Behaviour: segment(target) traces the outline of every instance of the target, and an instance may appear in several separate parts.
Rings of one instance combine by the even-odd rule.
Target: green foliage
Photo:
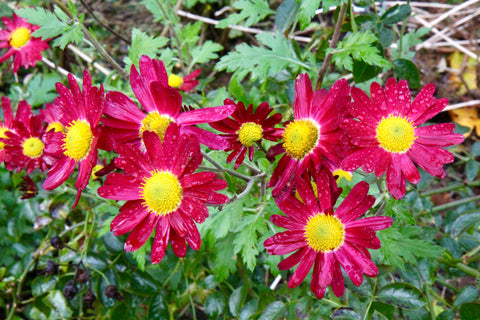
[[[217,24],[216,28],[225,28],[231,25],[236,25],[244,23],[245,26],[251,26],[257,23],[265,18],[270,15],[275,13],[275,11],[270,9],[268,1],[264,0],[238,0],[233,3],[233,8],[234,8],[240,11],[238,13],[230,14],[227,18],[223,19]]]
[[[125,69],[129,71],[132,64],[138,68],[138,64],[141,56],[146,55],[153,59],[157,58],[157,52],[167,44],[169,40],[163,37],[156,37],[150,36],[138,29],[134,28],[132,31],[132,42],[128,49],[128,57],[124,58],[125,65],[126,63]]]
[[[190,63],[190,66],[194,66],[196,64],[203,64],[207,63],[212,60],[218,58],[217,52],[223,50],[223,46],[210,40],[208,40],[200,46],[195,46],[192,50],[192,55],[193,59]]]
[[[44,40],[51,38],[56,38],[53,42],[53,46],[57,46],[61,49],[64,49],[68,43],[80,43],[83,39],[83,34],[82,25],[84,18],[83,14],[76,16],[72,19],[58,7],[54,5],[54,13],[39,7],[35,8],[30,7],[17,9],[16,14],[26,19],[30,23],[41,27],[33,33],[31,36],[40,37]]]
[[[386,68],[390,68],[390,63],[382,56],[376,46],[377,38],[371,31],[366,31],[364,32],[351,33],[338,44],[336,48],[332,49],[331,48],[327,49],[327,53],[333,54],[332,60],[338,68],[342,68],[349,71],[353,71],[353,60],[360,60],[370,65]]]
[[[251,73],[251,81],[258,80],[264,81],[266,77],[272,77],[283,70],[292,68],[291,69],[294,74],[306,70],[313,68],[308,62],[302,62],[297,55],[290,41],[278,32],[274,34],[268,33],[261,33],[256,36],[257,40],[266,47],[256,47],[245,44],[241,44],[236,47],[235,51],[223,56],[217,64],[216,69],[220,71],[225,70],[235,73],[239,79],[243,79],[248,73]]]
[[[405,269],[405,263],[415,264],[419,258],[434,258],[440,255],[445,250],[430,241],[425,240],[420,235],[424,232],[421,227],[410,225],[402,225],[397,223],[389,228],[378,233],[378,236],[381,241],[382,246],[379,252],[380,259],[392,266],[401,269]]]

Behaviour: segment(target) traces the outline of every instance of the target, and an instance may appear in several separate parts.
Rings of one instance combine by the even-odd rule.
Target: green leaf
[[[477,157],[480,156],[480,141],[478,141],[474,143],[471,148],[471,152],[473,157]]]
[[[54,289],[56,284],[58,280],[58,276],[43,277],[45,276],[39,276],[32,280],[32,282],[31,287],[33,296],[39,296],[43,294],[47,293]]]
[[[403,270],[405,269],[405,262],[413,264],[416,264],[417,259],[428,258],[435,258],[445,250],[441,247],[436,245],[430,241],[423,240],[420,237],[424,231],[423,229],[416,226],[401,226],[397,223],[387,229],[379,231],[377,234],[378,238],[381,240],[382,246],[379,251],[375,251],[375,254],[379,254],[388,264]]]
[[[276,12],[270,8],[267,0],[238,0],[233,3],[233,7],[239,11],[238,13],[230,14],[227,18],[223,19],[217,24],[216,28],[225,28],[230,25],[234,25],[243,24],[243,22],[245,26],[251,26],[257,23],[262,20],[269,15],[273,14]]]
[[[277,301],[270,303],[264,310],[261,315],[260,314],[259,320],[274,320],[281,319],[284,311],[285,307],[284,303],[280,301]]]
[[[208,40],[200,46],[196,46],[191,50],[192,54],[192,60],[190,63],[191,68],[194,64],[200,63],[198,64],[206,63],[214,59],[218,59],[218,54],[215,53],[223,50],[223,46],[210,40]]]
[[[380,28],[379,33],[379,41],[382,48],[389,48],[390,46],[393,42],[395,38],[395,35],[393,31],[386,27],[382,25]]]
[[[455,311],[451,310],[452,309],[448,309],[442,312],[437,316],[436,320],[453,320],[455,316]]]
[[[297,16],[298,11],[300,6],[300,3],[294,0],[284,0],[277,9],[277,13],[275,17],[275,25],[278,30],[283,33],[293,24]]]
[[[231,314],[235,317],[239,314],[240,308],[241,305],[243,300],[244,300],[246,291],[244,286],[240,286],[234,290],[230,296],[229,301],[229,309]]]
[[[479,222],[480,222],[480,212],[472,212],[470,213],[464,214],[458,217],[453,223],[451,229],[451,233],[452,237],[457,237],[459,236],[473,225]]]
[[[57,38],[53,41],[53,46],[57,46],[63,50],[70,43],[75,43],[77,44],[83,41],[84,34],[83,33],[82,26],[79,24],[74,24],[74,25],[67,27],[62,34],[62,36]]]
[[[258,307],[258,303],[259,303],[258,299],[254,299],[249,301],[245,304],[245,305],[241,310],[239,315],[239,319],[242,320],[246,320],[251,319],[251,318],[257,311]]]
[[[381,72],[381,68],[374,66],[368,64],[363,61],[359,60],[355,60],[353,63],[353,69],[352,71],[355,83],[360,83],[371,79],[375,77]]]
[[[412,61],[404,59],[397,59],[393,61],[394,71],[398,78],[407,80],[409,87],[415,89],[420,87],[420,74],[418,69],[416,65]]]
[[[131,284],[133,291],[134,289],[136,293],[144,294],[145,295],[149,295],[149,296],[157,293],[159,289],[153,278],[148,273],[144,272],[132,272],[131,275]]]
[[[396,48],[391,48],[392,54],[392,59],[400,59],[398,58],[410,59],[415,56],[415,51],[409,51],[410,49],[423,41],[421,38],[430,32],[429,28],[422,27],[417,30],[413,30],[409,32],[404,34],[397,42]],[[400,44],[401,41],[401,46]]]
[[[138,69],[138,64],[140,59],[142,55],[146,55],[153,59],[157,57],[157,54],[160,50],[163,47],[167,44],[169,40],[163,37],[155,37],[149,36],[144,32],[138,29],[133,28],[132,33],[132,40],[131,45],[128,49],[128,57],[124,58],[125,65],[126,63],[125,70],[130,70],[131,65],[134,64]]]
[[[168,305],[164,299],[163,295],[159,294],[155,295],[154,294],[148,309],[148,319],[157,320],[169,320],[170,318],[168,309]]]
[[[215,272],[215,277],[218,282],[221,282],[228,278],[228,276],[236,270],[236,259],[234,258],[233,245],[233,236],[229,236],[216,241],[216,253],[214,270]]]
[[[48,102],[52,102],[57,95],[55,84],[61,80],[61,78],[58,74],[54,73],[41,73],[35,75],[30,81],[28,85],[27,91],[29,95],[26,99],[27,101],[32,107],[42,105]]]
[[[406,19],[410,16],[411,12],[411,7],[407,4],[403,4],[401,5],[396,5],[390,8],[383,14],[381,18],[380,18],[383,23],[387,25],[391,25],[402,21]]]
[[[296,55],[290,42],[284,35],[279,32],[274,34],[265,32],[255,35],[259,42],[267,48],[253,47],[243,43],[237,46],[234,51],[222,57],[215,67],[217,71],[226,70],[238,74],[238,81],[242,79],[249,73],[251,73],[251,80],[263,79],[268,76],[272,77],[284,69],[291,68],[296,72],[298,71],[313,68],[310,64],[302,62]]]
[[[122,252],[124,249],[124,244],[117,238],[119,237],[114,236],[112,232],[108,232],[100,238],[102,239],[102,240],[105,246],[110,252],[117,253]]]
[[[409,284],[405,283],[393,283],[385,286],[380,289],[376,297],[377,300],[388,304],[394,305],[400,308],[411,309],[417,309],[423,306],[425,302],[422,291],[415,287]]]
[[[252,271],[256,265],[256,256],[259,252],[258,245],[258,240],[259,234],[263,234],[266,230],[266,226],[265,219],[260,215],[247,215],[237,226],[236,231],[240,231],[236,235],[234,241],[234,253],[241,253],[242,259],[243,262],[250,271]]]
[[[345,69],[349,71],[353,71],[353,60],[361,60],[366,63],[374,66],[383,67],[390,67],[389,63],[380,53],[376,46],[378,39],[371,31],[365,31],[363,32],[351,33],[339,43],[336,48],[328,48],[326,53],[333,53],[332,61],[336,64],[337,67]]]
[[[478,303],[464,303],[460,308],[460,319],[463,320],[478,320],[478,317],[480,313],[480,304]]]
[[[334,311],[331,316],[333,318],[331,319],[340,320],[354,320],[361,319],[361,318],[360,314],[359,314],[352,309],[350,308],[346,308],[342,307]]]
[[[68,307],[68,304],[62,292],[58,290],[53,290],[55,291],[51,291],[43,301],[50,307],[52,311],[55,315],[54,316],[56,319],[59,315],[61,319],[71,319],[72,314],[72,310]]]
[[[65,28],[66,24],[60,20],[54,13],[44,9],[40,7],[28,7],[15,10],[16,14],[25,19],[30,23],[41,27],[39,29],[32,33],[32,36],[41,37],[45,40],[46,39],[55,37],[63,33]]]
[[[479,297],[479,290],[476,286],[468,285],[470,286],[465,286],[457,295],[455,298],[453,305],[457,307],[459,307],[464,304],[467,303],[476,301]]]
[[[223,295],[219,292],[214,292],[208,296],[205,302],[204,309],[205,313],[213,318],[216,318],[224,311],[225,307],[225,301]]]
[[[471,181],[475,180],[479,172],[480,168],[480,164],[476,161],[471,159],[472,160],[467,161],[465,168],[465,172],[468,180]]]
[[[141,271],[145,271],[146,254],[147,250],[150,246],[150,241],[147,241],[146,243],[137,250],[132,253],[134,254],[132,254],[134,258],[137,262],[138,267]]]
[[[300,7],[298,13],[298,19],[300,23],[300,29],[303,30],[309,25],[311,21],[314,16],[317,9],[319,9],[320,4],[321,0],[303,0],[301,1],[300,2]],[[328,7],[323,9],[328,11]]]

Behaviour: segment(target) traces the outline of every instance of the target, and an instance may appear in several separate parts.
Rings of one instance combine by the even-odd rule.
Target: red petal
[[[361,226],[367,227],[374,230],[382,230],[387,228],[391,226],[393,222],[392,218],[391,217],[381,216],[377,216],[373,217],[369,217],[357,220],[350,222],[346,226],[346,228],[359,227],[363,227]]]
[[[174,229],[172,229],[170,233],[170,240],[172,248],[174,252],[178,257],[182,258],[186,256],[187,247],[186,246],[185,238],[180,236],[176,233]]]
[[[308,74],[300,74],[295,81],[295,87],[294,108],[293,106],[294,112],[294,119],[300,119],[309,117],[311,112],[310,110],[313,91],[312,93],[312,85]]]
[[[288,286],[289,288],[293,288],[299,285],[305,278],[311,269],[315,261],[316,255],[314,251],[314,250],[309,247],[307,247],[304,258],[301,260],[295,271],[290,278],[288,282]]]
[[[285,259],[281,261],[278,265],[279,270],[286,270],[292,268],[302,260],[303,260],[305,255],[309,252],[309,248],[310,247],[306,246],[296,251]]]
[[[139,249],[147,241],[156,225],[158,220],[161,217],[154,214],[148,214],[133,230],[128,237],[125,243],[124,248],[126,252],[135,251]]]
[[[160,217],[157,224],[155,236],[152,247],[151,256],[152,264],[156,264],[160,262],[163,258],[165,254],[168,245],[170,232],[170,227],[166,218]]]
[[[149,213],[143,205],[143,200],[138,200],[136,201],[127,201],[120,209],[119,213],[113,220],[110,227],[111,230],[115,236],[119,236],[124,234],[130,231],[144,219]]]
[[[182,125],[190,125],[202,123],[206,123],[213,122],[225,119],[229,116],[234,112],[236,107],[233,105],[226,105],[222,106],[207,108],[193,110],[181,113],[177,118],[177,122]]]

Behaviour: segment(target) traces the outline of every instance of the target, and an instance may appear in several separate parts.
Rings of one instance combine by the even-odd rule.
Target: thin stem
[[[86,28],[82,23],[81,27],[84,34],[87,39],[99,53],[102,57],[108,61],[120,75],[123,79],[128,79],[128,75],[123,69],[116,61],[116,60],[106,52],[102,46],[95,38],[90,32],[87,27]],[[68,8],[59,0],[53,0],[56,5],[70,18],[73,19],[75,18]]]
[[[373,302],[374,301],[376,297],[375,294],[377,282],[377,278],[374,278],[374,284],[373,291],[372,295],[371,295],[366,309],[365,312],[363,319],[364,320],[368,319],[368,315]]]
[[[205,159],[218,169],[228,173],[233,176],[237,177],[246,181],[254,180],[258,178],[265,178],[265,174],[263,173],[253,176],[247,176],[232,170],[225,168],[222,166],[216,161],[206,153],[202,151],[202,154]]]
[[[474,277],[479,278],[480,278],[480,271],[473,268],[467,266],[460,262],[459,263],[451,264],[442,257],[439,257],[437,260],[441,263],[446,264],[452,267],[454,267],[467,274]]]
[[[430,288],[428,284],[426,283],[424,283],[424,287],[425,295],[427,302],[431,320],[436,320],[434,308],[433,306],[432,299],[430,292]]]
[[[336,48],[339,39],[341,28],[342,27],[346,12],[348,8],[348,3],[343,3],[340,9],[335,26],[334,32],[332,38],[329,48],[332,49]],[[321,89],[322,83],[333,55],[330,51],[326,56],[324,60],[321,68],[318,74],[317,82],[316,83],[315,90]]]
[[[431,196],[431,195],[443,193],[459,189],[466,187],[473,187],[480,186],[480,181],[476,182],[470,183],[469,184],[463,183],[454,184],[439,188],[424,192],[423,191],[420,195],[423,197]]]
[[[478,196],[475,196],[459,200],[450,202],[445,204],[436,206],[431,209],[431,211],[432,213],[444,210],[472,202],[479,201],[480,199],[480,195],[476,195]]]

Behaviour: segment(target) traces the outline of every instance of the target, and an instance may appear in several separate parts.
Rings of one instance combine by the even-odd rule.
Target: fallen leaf
[[[469,137],[475,127],[476,133],[480,137],[480,122],[479,115],[477,107],[463,107],[465,108],[454,109],[448,111],[453,121],[461,125],[469,128],[469,132],[464,134],[465,137]]]

